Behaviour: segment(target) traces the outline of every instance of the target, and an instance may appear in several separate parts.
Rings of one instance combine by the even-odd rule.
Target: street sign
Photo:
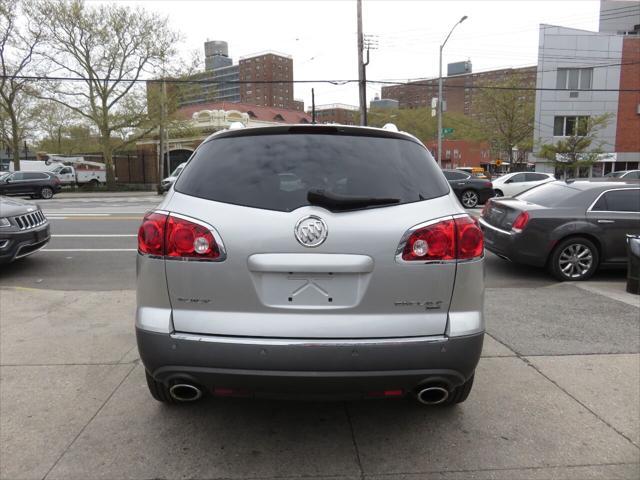
[[[443,136],[452,134],[454,133],[454,129],[452,128],[442,128],[442,134]]]

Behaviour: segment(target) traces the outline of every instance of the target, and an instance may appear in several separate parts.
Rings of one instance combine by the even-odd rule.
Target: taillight
[[[523,232],[521,231],[525,228],[529,221],[530,217],[528,213],[529,212],[523,211],[518,215],[513,223],[512,228],[512,230],[518,233]]]
[[[168,259],[190,259],[216,261],[223,260],[221,246],[210,228],[185,218],[163,213],[154,212],[146,215],[138,233],[138,250],[142,254],[161,256]]]
[[[455,224],[453,220],[445,220],[440,222],[420,228],[412,233],[407,240],[402,253],[402,259],[406,261],[455,260]]]
[[[466,260],[481,257],[483,253],[484,245],[482,232],[474,220],[467,215],[449,220],[445,220],[419,228],[411,233],[406,240],[401,255],[403,261],[419,261],[423,262],[438,261]]]
[[[466,260],[481,257],[483,253],[484,246],[483,233],[474,220],[467,216],[465,217],[459,217],[455,218],[457,247],[457,259]]]
[[[139,228],[138,235],[138,249],[139,253],[150,255],[155,255],[162,256],[164,253],[164,238],[167,215],[159,213],[150,213],[144,216],[142,224]]]
[[[170,216],[167,221],[166,228],[166,256],[170,258],[178,257],[183,258],[207,259],[212,260],[220,257],[220,251],[212,233],[208,228],[180,217]]]

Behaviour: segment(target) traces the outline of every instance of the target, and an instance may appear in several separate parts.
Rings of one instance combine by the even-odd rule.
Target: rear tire
[[[173,399],[169,393],[169,389],[162,383],[157,381],[145,370],[145,374],[148,388],[152,397],[156,400],[162,403],[171,404],[175,404],[177,403],[175,399]]]
[[[96,179],[92,179],[89,183],[89,186],[92,188],[96,188],[100,186],[100,182]]]
[[[599,261],[599,253],[597,248],[593,242],[583,237],[571,237],[560,242],[554,249],[549,259],[548,268],[551,274],[560,281],[582,281],[587,280],[592,277],[598,267]]]
[[[54,193],[52,188],[48,187],[43,187],[40,189],[39,196],[43,199],[49,199],[53,198]]]
[[[465,208],[474,208],[478,205],[479,201],[479,197],[477,193],[473,190],[467,190],[462,193],[461,198],[461,202]]]

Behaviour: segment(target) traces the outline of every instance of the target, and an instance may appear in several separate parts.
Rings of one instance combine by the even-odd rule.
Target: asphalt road
[[[99,291],[129,289],[135,289],[135,262],[137,243],[137,230],[144,213],[157,205],[162,198],[155,195],[102,198],[97,196],[81,198],[62,198],[39,202],[51,224],[52,239],[49,245],[39,253],[9,265],[4,265],[0,274],[0,286],[14,286],[76,290],[94,290]],[[487,252],[486,269],[486,287],[493,288],[538,287],[556,283],[543,269],[514,265]],[[610,271],[597,274],[595,280],[608,281],[619,281],[624,278],[625,271]],[[474,210],[471,214],[478,215],[480,210]]]
[[[215,399],[171,409],[150,399],[134,338],[136,231],[143,213],[158,204],[158,196],[136,195],[127,197],[57,199],[41,203],[51,222],[53,239],[44,251],[0,269],[0,479],[289,479],[376,480],[459,479],[640,479],[640,298],[624,292],[624,272],[604,272],[590,282],[557,283],[542,270],[513,265],[487,254],[485,312],[487,334],[473,389],[467,402],[452,409],[423,408],[409,400],[329,403],[260,401],[247,399]]]

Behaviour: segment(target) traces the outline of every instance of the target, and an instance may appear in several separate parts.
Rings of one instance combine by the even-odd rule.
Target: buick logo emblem
[[[320,218],[314,215],[310,215],[299,220],[296,225],[294,231],[297,241],[302,245],[306,247],[316,247],[322,244],[326,240],[328,233],[328,228],[324,221]]]

